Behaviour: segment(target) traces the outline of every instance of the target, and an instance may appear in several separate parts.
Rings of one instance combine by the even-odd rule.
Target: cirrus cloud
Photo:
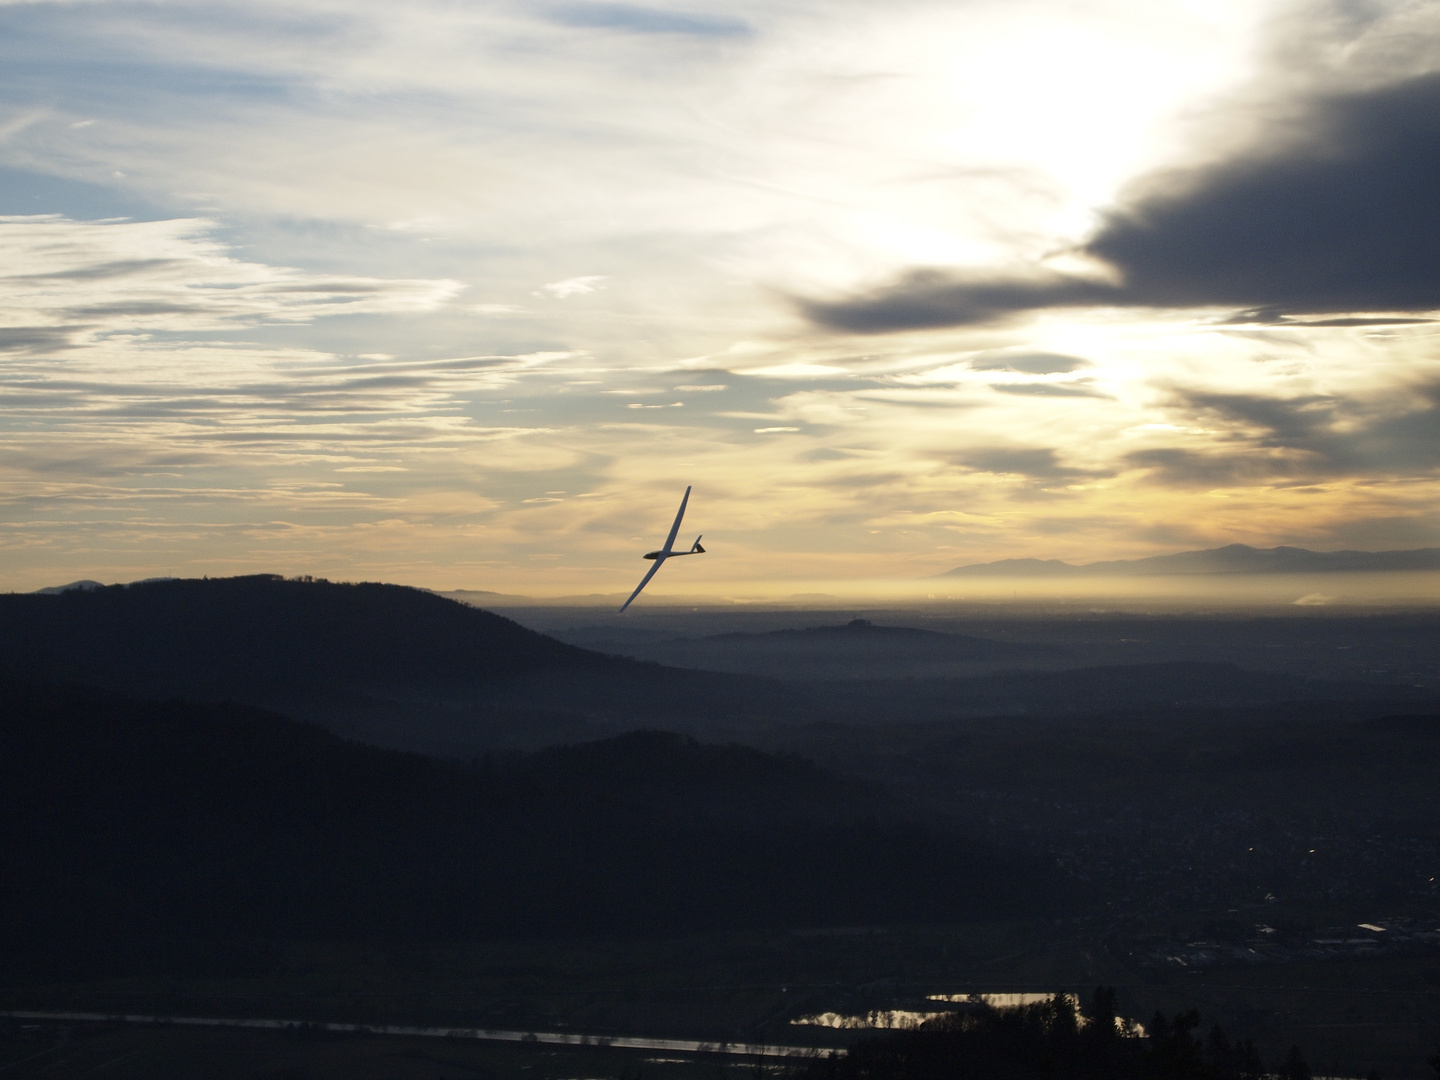
[[[272,323],[298,323],[335,315],[416,313],[436,310],[462,290],[455,280],[396,280],[312,273],[237,259],[213,235],[214,223],[201,219],[82,222],[54,215],[0,217],[0,324],[13,333],[24,334],[42,328],[73,334],[101,335],[127,330],[188,332]]]

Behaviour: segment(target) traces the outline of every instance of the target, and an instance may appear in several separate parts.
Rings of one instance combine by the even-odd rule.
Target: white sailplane
[[[678,511],[663,547],[659,550],[646,553],[643,558],[649,560],[654,560],[654,564],[619,610],[623,614],[668,558],[706,552],[700,543],[701,535],[696,540],[690,549],[676,552],[673,548],[686,507],[692,486],[687,487]]]

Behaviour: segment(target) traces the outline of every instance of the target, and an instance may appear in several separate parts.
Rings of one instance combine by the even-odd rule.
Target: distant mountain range
[[[1223,574],[1270,574],[1440,570],[1440,547],[1397,551],[1364,551],[1350,550],[1323,552],[1285,546],[1262,550],[1241,543],[1223,547],[1128,560],[1115,560],[1076,565],[1053,559],[1045,560],[1031,558],[1009,559],[957,567],[937,577],[1040,577]]]
[[[91,579],[82,579],[64,585],[48,587],[35,590],[35,595],[57,595],[76,590],[89,591],[106,587],[102,583]]]

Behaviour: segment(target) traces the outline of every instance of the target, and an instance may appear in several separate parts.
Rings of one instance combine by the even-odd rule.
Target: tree
[[[1279,1075],[1284,1080],[1312,1080],[1312,1075],[1304,1056],[1298,1045],[1292,1045],[1280,1069]]]

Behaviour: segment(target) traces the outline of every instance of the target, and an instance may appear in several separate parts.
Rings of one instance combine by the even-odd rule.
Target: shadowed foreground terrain
[[[1033,910],[1041,877],[976,844],[906,821],[896,802],[871,786],[831,775],[807,763],[737,746],[704,746],[677,735],[640,732],[601,742],[465,766],[347,742],[320,729],[238,706],[159,703],[41,684],[0,684],[0,848],[4,853],[0,917],[11,970],[127,970],[156,938],[274,936],[426,941],[545,935],[671,933],[746,928],[952,920],[992,909]]]
[[[1260,1080],[1268,1076],[1281,1080],[1310,1080],[1310,1069],[1299,1047],[1293,1047],[1283,1060],[1267,1068],[1251,1041],[1233,1042],[1217,1024],[1205,1037],[1197,1037],[1199,1015],[1194,1011],[1171,1018],[1157,1012],[1142,1035],[1118,1028],[1113,989],[1097,989],[1085,1015],[1079,1012],[1069,996],[1007,1009],[984,1009],[937,1018],[914,1030],[860,1041],[843,1057],[813,1062],[803,1074],[807,1080],[1075,1080],[1093,1077],[1108,1080]]]
[[[933,620],[917,629],[800,613],[672,613],[565,631],[569,644],[420,590],[255,576],[0,598],[0,995],[7,1007],[475,1026],[836,1046],[854,1042],[874,1014],[936,1015],[955,995],[1115,988],[1126,1017],[1200,1013],[1276,1067],[1297,1042],[1323,1075],[1419,1078],[1440,1040],[1440,825],[1432,778],[1440,753],[1434,616],[1146,619],[1089,615]],[[104,1053],[160,1053],[166,1034],[14,1031],[0,1058],[6,1069],[33,1035],[50,1061],[131,1076]],[[512,1053],[503,1075],[578,1080],[682,1065]],[[354,1054],[317,1043],[273,1057],[368,1076]],[[188,1034],[198,1063],[232,1036]],[[730,673],[661,667],[720,656]],[[374,1046],[377,1075],[412,1075]],[[483,1053],[465,1051],[466,1067],[496,1076]]]

